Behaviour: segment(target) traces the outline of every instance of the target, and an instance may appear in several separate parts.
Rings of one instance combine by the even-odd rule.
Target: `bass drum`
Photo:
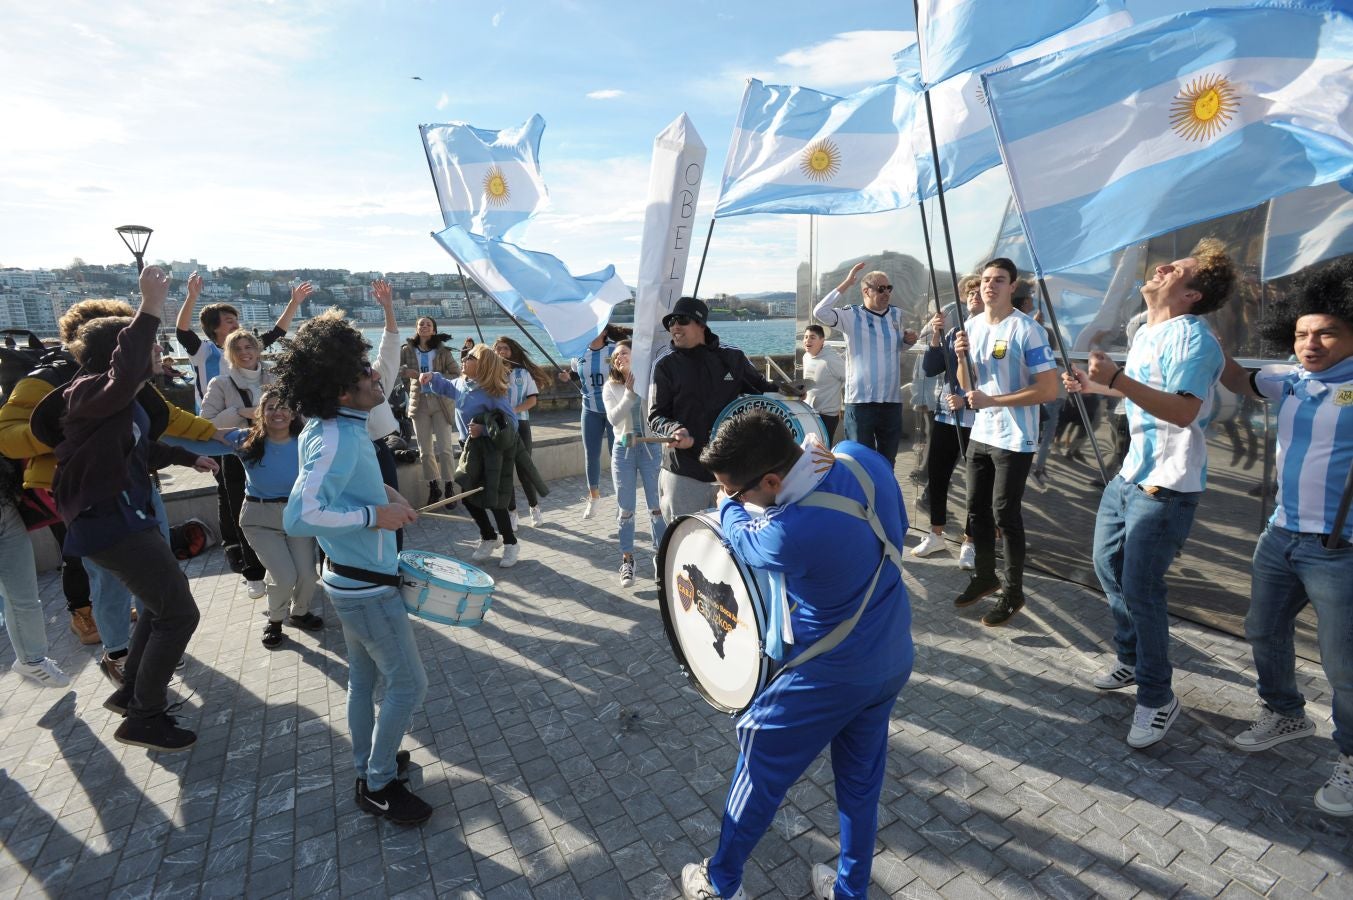
[[[736,715],[746,709],[774,675],[777,667],[764,653],[766,620],[764,599],[751,569],[733,556],[726,545],[717,516],[710,511],[678,518],[666,531],[658,555],[660,607],[665,630],[678,664],[693,686],[709,704],[720,711]]]
[[[809,434],[815,435],[823,447],[830,447],[830,436],[826,434],[820,418],[806,402],[773,393],[745,395],[738,397],[722,410],[710,430],[711,438],[716,434],[720,425],[727,419],[739,414],[754,410],[764,410],[782,419],[788,427],[794,438],[795,443],[800,445]]]

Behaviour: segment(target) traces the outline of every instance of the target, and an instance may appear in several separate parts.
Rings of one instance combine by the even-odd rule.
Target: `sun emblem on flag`
[[[1218,75],[1196,77],[1176,97],[1170,109],[1171,127],[1182,137],[1188,140],[1200,141],[1209,139],[1226,127],[1237,111],[1239,106],[1237,93],[1233,85],[1225,77]]]
[[[505,176],[499,167],[493,166],[485,176],[483,183],[483,192],[486,200],[490,205],[497,206],[505,205],[510,200],[510,189]]]
[[[834,177],[840,169],[841,153],[833,141],[822,139],[809,144],[803,151],[800,162],[800,172],[811,181],[827,181]]]

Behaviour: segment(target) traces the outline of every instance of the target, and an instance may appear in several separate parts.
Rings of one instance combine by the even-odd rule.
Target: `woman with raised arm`
[[[428,483],[428,505],[439,501],[443,495],[443,484],[447,495],[453,494],[452,476],[454,469],[451,429],[455,419],[455,402],[445,397],[423,395],[419,379],[422,374],[435,372],[448,378],[456,378],[460,373],[460,366],[450,345],[451,335],[438,333],[437,324],[432,318],[424,316],[417,320],[417,332],[401,349],[401,375],[409,380],[408,414],[412,420],[419,449],[423,480]]]

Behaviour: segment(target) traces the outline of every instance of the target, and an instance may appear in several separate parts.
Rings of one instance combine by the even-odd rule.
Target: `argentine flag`
[[[1000,153],[980,78],[983,72],[997,71],[1052,53],[1125,30],[1133,25],[1132,17],[1117,0],[1103,3],[1086,19],[1032,46],[945,80],[929,90],[941,174],[945,190],[960,186],[1001,163]],[[922,107],[918,107],[914,120],[914,141],[917,148],[920,195],[923,199],[935,195],[937,191],[927,118]],[[893,56],[898,73],[908,83],[920,83],[919,47],[913,44]]]
[[[912,78],[913,88],[928,88],[963,72],[990,67],[1002,58],[1034,45],[1053,35],[1122,9],[1121,0],[1039,0],[1021,3],[1010,0],[919,0],[917,7],[918,42],[920,46],[920,68]]]
[[[894,78],[843,98],[795,86],[767,85],[753,78],[748,82],[727,156],[716,217],[751,213],[842,214],[871,213],[901,208],[915,201],[916,169],[911,137],[913,95]]]
[[[421,125],[420,130],[445,226],[460,225],[470,231],[487,237],[502,238],[535,214],[546,200],[547,192],[539,170],[539,146],[546,122],[538,113],[518,128],[499,130],[479,129],[464,123]]]
[[[540,323],[565,357],[579,357],[608,321],[614,306],[632,297],[612,266],[588,275],[574,277],[559,259],[546,253],[529,251],[506,242],[486,238],[469,232],[459,225],[453,225],[433,236],[495,302],[515,317]]]
[[[1317,263],[1353,252],[1353,179],[1346,179],[1284,195],[1273,200],[1268,209],[1261,278],[1266,281],[1292,274]]]
[[[1002,152],[1030,244],[1043,272],[1060,271],[1134,242],[1256,205],[1286,192],[1349,177],[1353,164],[1353,18],[1330,10],[1286,6],[1204,10],[1148,23],[1116,36],[982,77]]]

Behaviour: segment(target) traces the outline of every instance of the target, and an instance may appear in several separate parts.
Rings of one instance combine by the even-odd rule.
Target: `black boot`
[[[429,481],[429,491],[427,500],[425,506],[433,504],[441,500],[443,495],[437,480]]]

